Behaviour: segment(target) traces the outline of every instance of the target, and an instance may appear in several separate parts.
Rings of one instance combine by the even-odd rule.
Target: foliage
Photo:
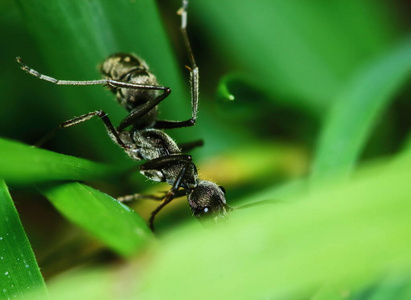
[[[60,122],[93,110],[104,109],[116,125],[126,115],[103,87],[62,87],[38,80],[20,71],[13,58],[20,55],[28,65],[48,75],[63,79],[95,79],[99,77],[96,67],[107,55],[116,52],[132,52],[144,57],[162,84],[172,87],[173,93],[160,107],[161,119],[183,120],[190,115],[187,73],[182,66],[188,62],[178,30],[179,19],[175,14],[180,1],[119,0],[67,1],[8,0],[1,3],[1,29],[7,43],[2,49],[0,144],[1,205],[0,210],[0,298],[44,299],[48,295],[52,299],[406,299],[410,297],[409,278],[411,227],[408,177],[411,168],[409,83],[411,68],[411,36],[399,3],[331,0],[324,3],[304,1],[244,1],[224,0],[190,1],[188,30],[201,74],[201,93],[199,119],[195,127],[168,132],[180,143],[204,138],[205,146],[192,152],[201,177],[215,181],[226,188],[229,205],[240,208],[233,211],[227,224],[204,228],[191,216],[186,201],[174,201],[159,215],[157,238],[152,235],[143,220],[157,204],[146,201],[127,207],[110,197],[139,192],[151,193],[169,189],[166,185],[149,185],[135,170],[136,164],[111,142],[98,120],[62,131],[45,146],[48,150],[29,147]]]

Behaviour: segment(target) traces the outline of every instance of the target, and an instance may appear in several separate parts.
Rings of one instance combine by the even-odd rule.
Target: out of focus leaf
[[[402,299],[409,299],[411,295],[410,277],[409,272],[404,272],[392,273],[385,276],[380,280],[378,280],[374,283],[368,286],[358,293],[356,293],[352,296],[346,299],[353,300],[379,300]]]
[[[258,81],[262,88],[271,93],[276,101],[286,100],[298,103],[321,115],[333,97],[351,76],[352,72],[367,59],[376,55],[389,44],[396,31],[384,17],[389,11],[383,2],[346,1],[332,0],[325,4],[302,1],[262,0],[240,2],[233,0],[210,0],[191,3],[192,9],[210,38],[210,42],[218,52],[224,54],[224,59],[234,64],[237,70]]]
[[[80,288],[88,295],[101,295],[102,288],[107,291],[102,299],[152,299],[171,298],[200,299],[307,298],[326,283],[334,284],[342,291],[356,291],[360,287],[395,271],[400,273],[411,265],[410,243],[411,239],[409,211],[411,206],[408,196],[411,192],[407,175],[411,166],[411,161],[408,157],[399,164],[388,168],[386,163],[361,172],[353,181],[313,190],[311,194],[299,197],[299,201],[274,205],[261,206],[233,213],[231,222],[208,230],[192,226],[188,226],[172,233],[163,239],[161,247],[151,250],[150,262],[142,272],[139,265],[120,269],[69,275],[50,287],[52,295],[75,295]],[[138,278],[139,285],[124,285],[125,278],[121,276],[127,269],[126,278],[132,282]],[[116,290],[120,285],[122,291],[111,297],[109,291]],[[68,283],[75,284],[77,292],[68,288]],[[104,285],[98,285],[102,280]],[[162,283],[160,290],[158,282]]]
[[[312,173],[314,179],[327,177],[331,174],[336,173],[344,176],[352,171],[374,127],[382,113],[411,74],[411,38],[409,38],[389,52],[380,57],[358,73],[337,98],[335,104],[326,119],[320,135]]]
[[[240,74],[231,73],[222,77],[218,84],[217,93],[217,97],[220,102],[219,109],[220,117],[229,125],[234,126],[240,130],[243,129],[247,134],[253,127],[253,133],[245,138],[244,134],[239,140],[245,143],[254,143],[263,138],[290,139],[290,137],[300,139],[306,139],[307,136],[312,136],[317,129],[319,121],[317,117],[311,114],[302,106],[297,105],[293,102],[273,101],[272,96],[267,93],[265,89],[260,86],[255,78],[251,78]]]
[[[336,282],[345,288],[358,286],[390,270],[407,268],[411,262],[411,257],[408,250],[410,246],[409,219],[408,214],[410,203],[407,196],[410,191],[406,176],[411,166],[411,160],[402,160],[402,164],[388,170],[386,164],[359,174],[356,181],[342,185],[330,186],[303,197],[298,202],[261,207],[233,215],[232,223],[227,227],[206,232],[194,234],[188,229],[183,232],[176,232],[165,240],[162,248],[140,286],[139,290],[141,299],[152,299],[166,295],[171,298],[182,297],[205,299],[216,297],[223,299],[276,298],[293,295],[303,299],[307,290],[319,283]],[[184,289],[173,284],[165,286],[160,290],[154,285],[155,279],[163,282],[175,268],[179,269],[177,282],[184,282]],[[196,256],[187,261],[186,257],[195,250]],[[212,289],[201,289],[205,286],[212,286]],[[373,174],[381,174],[378,178]]]
[[[202,177],[207,178],[211,178],[215,181],[225,185],[239,186],[243,184],[249,184],[257,182],[272,182],[278,179],[293,178],[301,176],[307,172],[308,162],[308,155],[301,149],[292,145],[277,143],[263,143],[255,142],[250,145],[246,144],[236,149],[207,160],[205,164],[199,166],[200,168]],[[248,153],[248,159],[244,160],[244,153]]]

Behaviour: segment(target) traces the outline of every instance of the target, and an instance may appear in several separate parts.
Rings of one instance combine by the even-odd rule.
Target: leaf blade
[[[14,184],[25,185],[33,183],[37,183],[60,180],[89,180],[113,178],[125,171],[125,167],[106,165],[71,156],[60,154],[46,150],[29,146],[18,142],[0,138],[0,178],[4,178],[9,182]]]
[[[316,154],[313,165],[312,176],[313,181],[337,173],[344,177],[352,171],[369,136],[380,115],[393,99],[400,86],[408,79],[411,72],[411,37],[400,44],[358,73],[337,99],[334,106],[329,112],[319,138]]]
[[[143,219],[135,212],[115,199],[99,191],[85,185],[78,183],[65,183],[45,188],[41,188],[41,191],[62,215],[100,240],[120,255],[127,257],[134,255],[144,247],[152,234]]]
[[[0,298],[8,299],[17,298],[26,299],[27,296],[31,299],[47,299],[47,291],[43,277],[38,266],[32,249],[11,198],[4,180],[0,180],[0,258]]]
[[[408,271],[411,260],[409,249],[411,240],[409,211],[411,207],[409,199],[410,190],[407,175],[411,166],[410,157],[402,159],[401,163],[394,166],[386,162],[361,172],[355,180],[330,186],[299,197],[297,201],[275,206],[257,207],[233,214],[230,224],[208,230],[192,226],[174,232],[162,240],[161,248],[151,248],[150,262],[142,278],[140,262],[126,268],[127,279],[139,279],[139,285],[129,285],[124,289],[124,268],[109,268],[101,270],[91,270],[69,275],[50,286],[51,294],[79,295],[79,289],[71,291],[67,282],[83,288],[87,295],[102,295],[102,289],[106,289],[105,295],[109,295],[109,291],[121,287],[121,293],[116,294],[115,299],[149,299],[176,298],[199,299],[308,298],[326,283],[336,284],[344,291],[354,291],[390,272],[401,275],[403,270]],[[157,288],[160,281],[161,289]]]

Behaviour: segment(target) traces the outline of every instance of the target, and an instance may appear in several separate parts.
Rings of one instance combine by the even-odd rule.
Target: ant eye
[[[221,186],[219,186],[219,187],[224,194],[226,194],[225,188]]]
[[[212,214],[212,210],[209,205],[204,207],[199,207],[194,211],[193,211],[195,216],[198,218],[202,219],[203,218],[207,218],[208,216]]]

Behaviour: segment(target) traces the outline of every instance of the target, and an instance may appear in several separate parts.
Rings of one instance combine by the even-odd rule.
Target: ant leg
[[[167,87],[157,87],[158,89],[163,90],[163,93],[155,98],[148,101],[136,109],[132,111],[125,117],[117,128],[118,131],[121,131],[127,127],[134,124],[136,120],[137,120],[144,116],[145,115],[167,97],[171,93],[171,89]]]
[[[197,117],[198,108],[199,90],[199,70],[196,64],[187,32],[187,12],[188,0],[183,0],[182,4],[182,8],[178,12],[178,14],[181,15],[181,31],[185,46],[186,47],[191,66],[188,68],[190,72],[191,93],[192,109],[192,117],[191,119],[194,124]]]
[[[75,118],[69,120],[62,123],[56,128],[33,146],[39,147],[49,140],[62,129],[76,125],[87,121],[96,116],[98,116],[103,122],[106,128],[108,134],[113,141],[118,145],[125,150],[129,149],[120,138],[118,133],[112,124],[106,113],[101,110],[91,112]]]
[[[191,142],[184,143],[178,144],[178,146],[181,150],[182,153],[188,152],[197,147],[200,147],[204,145],[204,141],[201,139],[199,140],[198,140]]]
[[[155,90],[160,90],[165,91],[170,89],[168,87],[151,85],[139,84],[132,83],[128,82],[124,82],[110,79],[90,80],[81,81],[67,80],[61,80],[42,74],[26,65],[25,65],[20,57],[16,57],[16,61],[20,64],[20,68],[31,75],[43,80],[53,83],[57,85],[75,85],[79,86],[102,85],[107,85],[120,88],[140,89]]]
[[[81,81],[61,80],[45,75],[44,75],[33,69],[23,63],[20,57],[17,57],[16,60],[20,65],[21,69],[30,74],[40,79],[59,85],[75,85],[79,86],[98,85],[107,85],[119,88],[141,89],[150,90],[156,90],[163,91],[163,93],[154,99],[147,102],[143,105],[137,109],[133,111],[122,121],[117,129],[119,131],[121,131],[132,124],[146,114],[156,106],[162,101],[171,93],[171,89],[169,87],[152,85],[136,84],[134,83],[118,81],[110,79],[93,80],[85,81]]]
[[[157,120],[153,126],[153,128],[160,129],[173,129],[187,127],[194,126],[195,124],[195,119],[188,119],[190,120],[182,121],[178,121],[162,120]]]
[[[120,197],[117,198],[118,201],[123,203],[125,202],[129,202],[139,200],[146,200],[144,199],[151,200],[159,201],[163,200],[167,192],[163,192],[163,195],[159,196],[155,195],[150,195],[137,193]],[[173,198],[177,198],[182,197],[186,195],[186,192],[183,190],[179,190],[175,193],[175,197]]]
[[[192,158],[190,155],[180,154],[178,155],[172,155],[159,157],[155,159],[153,159],[144,163],[140,166],[140,170],[143,171],[157,169],[163,168],[172,165],[176,163],[183,162],[191,163],[192,165]]]
[[[169,129],[193,126],[196,122],[198,109],[199,89],[199,70],[196,64],[187,32],[187,12],[188,0],[182,0],[182,6],[177,13],[181,16],[181,28],[180,28],[191,66],[188,68],[190,72],[191,105],[192,111],[192,115],[190,119],[183,121],[157,121],[152,128],[163,129]],[[148,102],[142,108],[130,113],[121,123],[117,129],[121,130],[133,124],[133,121],[141,117],[167,97],[171,90],[169,89],[165,89],[163,94],[157,97],[152,103]]]
[[[199,70],[196,64],[187,32],[187,12],[188,0],[182,0],[182,7],[178,10],[177,14],[181,15],[181,28],[180,28],[183,39],[188,55],[190,63],[190,67],[187,67],[190,72],[190,80],[191,98],[191,102],[192,114],[190,119],[183,121],[157,121],[153,127],[159,129],[171,129],[176,128],[187,127],[195,125],[197,117],[199,96]]]
[[[155,200],[159,201],[164,199],[164,196],[148,195],[136,193],[134,194],[122,196],[117,198],[118,201],[123,203],[126,202],[130,202],[132,201],[146,199],[151,200]]]
[[[181,183],[181,182],[187,171],[190,164],[191,164],[191,160],[190,162],[187,162],[181,170],[173,184],[172,188],[168,191],[162,203],[152,212],[150,217],[149,220],[149,225],[150,229],[154,232],[154,220],[156,216],[161,210],[163,208],[175,198],[180,187]]]

